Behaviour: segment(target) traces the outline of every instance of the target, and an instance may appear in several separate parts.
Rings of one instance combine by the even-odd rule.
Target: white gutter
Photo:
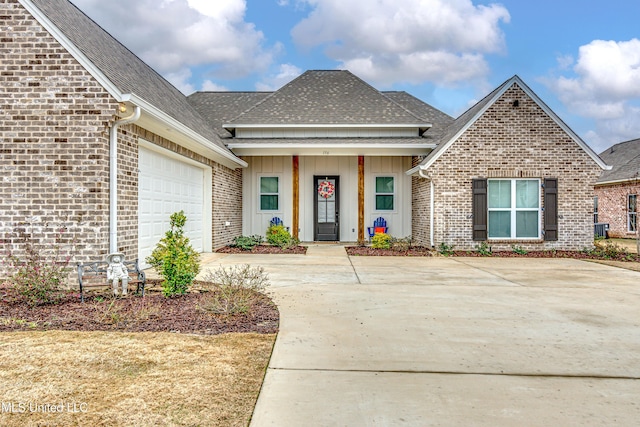
[[[118,252],[117,243],[117,232],[118,228],[117,213],[117,174],[118,170],[117,163],[117,132],[119,126],[135,122],[140,118],[141,110],[139,106],[134,106],[134,111],[131,116],[115,121],[112,125],[110,131],[110,194],[109,231],[110,235],[109,242],[109,253],[114,253]]]
[[[222,125],[223,128],[228,129],[250,129],[254,128],[277,129],[304,129],[327,128],[331,129],[335,128],[342,129],[347,129],[351,128],[364,129],[372,128],[379,129],[417,128],[424,129],[430,129],[433,125],[429,123],[403,123],[381,124],[371,123],[373,124],[335,124],[319,123],[297,124],[231,124],[227,123]]]
[[[165,124],[179,133],[196,142],[201,146],[212,151],[221,157],[221,159],[212,159],[233,169],[237,167],[247,167],[248,163],[237,157],[231,152],[217,145],[198,133],[167,114],[150,103],[134,94],[128,94],[123,96],[124,102],[128,101],[143,108],[146,116],[152,117]],[[198,152],[197,148],[188,147],[193,151]]]
[[[423,169],[419,169],[419,177],[429,180],[430,184],[430,246],[434,248],[434,213],[435,209],[434,192],[434,185],[433,181],[430,176],[425,175]]]

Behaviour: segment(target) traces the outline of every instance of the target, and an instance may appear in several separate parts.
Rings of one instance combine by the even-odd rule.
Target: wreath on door
[[[330,198],[335,192],[335,185],[330,182],[325,180],[321,182],[318,186],[318,194],[322,197],[326,199]]]

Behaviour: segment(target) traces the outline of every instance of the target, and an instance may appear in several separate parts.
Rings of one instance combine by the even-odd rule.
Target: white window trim
[[[631,227],[631,218],[632,214],[634,214],[636,218],[636,228],[638,227],[637,216],[637,208],[638,198],[637,194],[629,194],[628,193],[626,202],[627,218],[627,232],[632,233],[634,233],[638,231],[636,230],[632,230]],[[632,196],[636,196],[636,212],[633,212],[629,210],[629,206],[630,200]]]
[[[276,173],[265,173],[261,174],[257,174],[257,180],[256,184],[257,194],[257,213],[265,213],[282,214],[282,199],[281,195],[282,187],[282,174]],[[270,178],[274,177],[278,178],[278,194],[277,192],[278,200],[278,210],[261,210],[261,197],[263,193],[261,193],[261,177]],[[264,193],[266,195],[272,195],[275,193]]]
[[[373,198],[373,212],[382,213],[398,213],[398,198],[397,196],[398,178],[396,173],[380,173],[374,175],[372,180]],[[392,177],[394,182],[393,193],[377,193],[376,188],[376,179],[379,177]],[[376,206],[376,195],[388,195],[393,194],[393,204],[394,208],[391,210],[378,210]]]
[[[489,212],[495,212],[499,211],[506,212],[510,212],[510,221],[511,237],[489,237],[489,231],[487,228],[487,236],[488,240],[507,240],[522,241],[529,240],[533,241],[542,239],[542,208],[541,210],[542,203],[543,191],[540,190],[541,186],[541,180],[533,178],[492,178],[487,180],[487,199],[489,196],[488,190],[490,181],[511,181],[511,208],[489,208],[487,202],[487,226],[489,222]],[[537,181],[538,189],[538,208],[519,208],[515,207],[516,195],[516,181]],[[516,212],[537,212],[538,216],[538,235],[535,237],[517,237],[516,220]]]

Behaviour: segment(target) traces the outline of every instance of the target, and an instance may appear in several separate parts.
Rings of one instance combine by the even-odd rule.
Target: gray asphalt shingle
[[[609,165],[613,168],[610,170],[605,170],[601,175],[597,183],[602,183],[614,181],[633,180],[640,179],[640,138],[628,141],[619,143],[612,146],[598,155]]]
[[[299,125],[312,124],[426,124],[424,120],[409,111],[388,97],[348,71],[311,70],[306,72],[237,117],[229,121],[229,125],[240,124]]]
[[[136,95],[202,136],[222,147],[224,146],[213,129],[188,102],[186,96],[177,89],[91,19],[67,0],[31,0],[42,12],[123,94],[131,93]]]

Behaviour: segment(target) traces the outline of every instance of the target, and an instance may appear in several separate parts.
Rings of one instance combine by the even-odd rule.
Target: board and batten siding
[[[272,218],[277,217],[281,218],[286,226],[290,227],[292,223],[292,156],[267,156],[263,157],[255,156],[243,158],[250,165],[243,172],[243,218],[243,235],[260,235],[264,236]],[[275,176],[279,178],[279,205],[277,211],[260,211],[259,179],[263,177]]]
[[[387,222],[388,234],[398,238],[411,236],[412,230],[412,178],[404,173],[411,168],[411,157],[365,157],[365,227],[372,226],[375,219],[382,216]],[[375,211],[375,182],[377,176],[394,176],[394,211]]]
[[[325,128],[301,127],[299,128],[254,128],[246,129],[240,128],[236,129],[236,139],[251,138],[374,138],[387,137],[391,138],[396,137],[418,137],[416,127],[400,128],[355,128],[351,129],[347,128],[343,129],[339,128]]]
[[[255,156],[243,158],[250,166],[243,172],[243,186],[245,190],[243,196],[243,235],[264,235],[271,219],[276,216],[281,217],[285,226],[292,227],[293,220],[292,156]],[[358,231],[358,158],[354,156],[300,156],[299,161],[299,193],[300,197],[299,218],[299,237],[301,241],[314,241],[314,200],[316,196],[314,176],[339,176],[340,218],[340,241],[351,242],[357,241]],[[396,237],[411,236],[411,178],[403,173],[411,167],[411,157],[389,157],[365,157],[365,228],[371,226],[377,217],[383,216],[389,225],[389,233]],[[278,211],[260,211],[259,200],[259,179],[263,176],[278,176],[280,183],[280,201]],[[393,176],[395,184],[394,211],[375,211],[375,176]]]

